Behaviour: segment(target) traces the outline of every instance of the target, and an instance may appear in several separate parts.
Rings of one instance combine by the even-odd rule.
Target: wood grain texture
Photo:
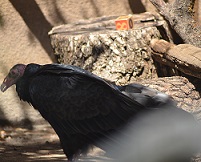
[[[176,31],[186,44],[191,44],[197,47],[201,47],[201,27],[193,18],[194,11],[193,10],[195,0],[176,0],[172,3],[165,3],[164,0],[150,0],[152,3],[158,10],[162,16],[164,16],[167,21],[169,21],[170,24],[172,28]]]
[[[152,40],[151,45],[153,51],[152,55],[155,60],[160,63],[168,66],[171,68],[177,69],[178,70],[188,75],[201,79],[201,49],[189,44],[185,44],[175,45],[170,43],[163,40]]]

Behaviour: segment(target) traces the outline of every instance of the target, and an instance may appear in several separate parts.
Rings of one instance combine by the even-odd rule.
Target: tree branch
[[[192,17],[193,15],[193,9],[195,0],[175,0],[173,4],[166,3],[162,0],[150,0],[151,3],[158,9],[160,14],[164,16],[166,20],[168,20],[173,29],[177,32],[186,44],[190,44],[194,45],[198,47],[201,47],[201,26],[198,25]]]

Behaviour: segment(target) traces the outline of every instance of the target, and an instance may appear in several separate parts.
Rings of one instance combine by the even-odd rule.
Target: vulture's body
[[[132,84],[124,86],[118,86],[77,67],[68,65],[50,64],[45,65],[31,64],[26,65],[20,64],[13,67],[1,87],[1,90],[4,91],[13,84],[16,84],[16,90],[20,98],[21,99],[32,104],[51,125],[59,137],[61,142],[62,147],[69,160],[73,159],[74,155],[86,151],[91,144],[96,144],[100,140],[109,138],[111,134],[119,130],[123,127],[140,112],[151,110],[167,108],[175,109],[176,107],[174,102],[166,95],[137,84]],[[10,77],[16,81],[6,85]]]

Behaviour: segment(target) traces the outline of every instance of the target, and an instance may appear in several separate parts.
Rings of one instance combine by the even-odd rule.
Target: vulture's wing
[[[64,132],[67,134],[79,133],[86,134],[92,132],[102,132],[114,129],[127,121],[131,117],[144,108],[145,107],[134,100],[123,94],[115,85],[111,84],[96,76],[88,72],[77,67],[71,66],[59,65],[55,64],[53,65],[46,65],[42,67],[34,77],[32,77],[29,88],[30,94],[32,101],[33,106],[38,109],[44,118],[49,121],[52,126],[53,126],[57,133]]]
[[[173,98],[168,95],[158,91],[142,85],[140,84],[132,83],[134,84],[130,84],[123,86],[119,87],[119,90],[124,94],[134,100],[138,102],[147,108],[177,108],[176,103],[173,99]]]

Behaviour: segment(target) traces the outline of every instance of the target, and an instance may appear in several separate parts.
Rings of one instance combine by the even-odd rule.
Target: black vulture
[[[11,68],[10,72],[4,80],[1,86],[1,91],[4,92],[11,86],[15,84],[19,98],[30,103],[33,107],[39,111],[43,118],[47,120],[56,132],[60,140],[63,150],[69,161],[72,161],[76,155],[87,151],[88,148],[93,144],[98,144],[103,139],[110,139],[111,135],[129,123],[135,116],[148,110],[167,109],[178,109],[174,101],[169,96],[162,93],[138,84],[131,84],[123,86],[118,86],[91,73],[78,67],[70,65],[54,64],[39,65],[31,63],[27,65],[21,64],[17,64]]]

